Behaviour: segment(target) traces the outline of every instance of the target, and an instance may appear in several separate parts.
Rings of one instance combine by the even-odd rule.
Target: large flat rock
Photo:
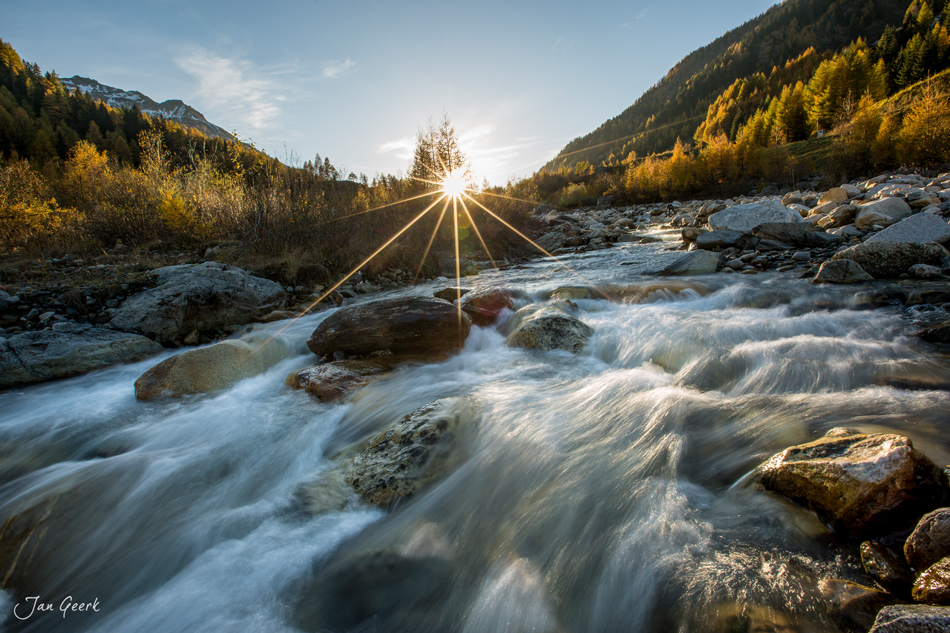
[[[709,227],[714,230],[728,230],[749,233],[757,226],[768,223],[778,223],[801,222],[802,218],[797,211],[786,208],[779,199],[771,199],[766,201],[738,205],[730,207],[709,216],[708,221]]]
[[[0,339],[0,388],[9,387],[76,375],[115,364],[134,360],[161,350],[160,344],[143,336],[85,325],[70,324],[57,331],[46,330],[19,334],[6,339]]]
[[[950,254],[940,244],[930,243],[921,244],[906,242],[882,241],[868,241],[850,247],[835,254],[833,260],[850,260],[856,262],[865,271],[877,279],[896,278],[917,264],[923,264],[940,267],[945,265]]]
[[[869,237],[866,242],[888,241],[916,243],[925,243],[929,242],[942,243],[950,241],[950,223],[935,215],[927,213],[917,213],[900,221]]]
[[[253,276],[243,269],[215,262],[205,262],[198,265],[181,265],[157,269],[152,273],[158,286],[129,298],[116,312],[109,324],[115,329],[144,334],[166,343],[183,338],[193,331],[205,332],[250,322],[284,306],[288,295],[278,282]]]

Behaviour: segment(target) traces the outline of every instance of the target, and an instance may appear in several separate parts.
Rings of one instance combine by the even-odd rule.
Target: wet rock
[[[239,268],[214,262],[205,262],[198,265],[181,265],[162,268],[151,272],[158,286],[129,298],[114,314],[110,322],[111,327],[122,331],[142,333],[166,343],[179,339],[193,330],[203,332],[251,322],[271,312],[282,308],[287,298],[287,293],[278,283],[254,276]]]
[[[817,283],[850,284],[872,281],[875,279],[870,275],[859,265],[855,262],[850,260],[830,260],[822,263],[812,282]]]
[[[712,614],[706,614],[701,624],[703,630],[712,633],[798,633],[799,629],[794,626],[790,618],[785,614],[771,608],[759,605],[750,605],[734,603],[718,605]],[[707,628],[707,624],[711,624],[711,628]]]
[[[376,358],[344,360],[330,362],[305,368],[294,372],[287,378],[286,383],[293,388],[303,389],[320,400],[327,402],[336,401],[363,386],[388,374],[401,365],[423,360],[419,358],[399,356],[385,356]]]
[[[84,324],[60,323],[55,331],[51,330],[27,332],[0,339],[0,388],[4,388],[71,376],[116,364],[131,361],[157,352],[162,349],[159,344],[143,336],[94,327]]]
[[[924,264],[915,264],[908,269],[908,273],[915,278],[925,280],[936,280],[945,279],[948,277],[944,273],[942,268],[935,266]]]
[[[824,437],[812,442],[791,447],[773,457],[757,469],[757,478],[766,489],[781,495],[812,510],[836,531],[852,536],[882,530],[894,531],[910,526],[916,517],[946,503],[950,493],[944,473],[925,456],[915,450],[909,438],[890,434]]]
[[[343,477],[367,503],[387,508],[395,501],[412,496],[446,473],[459,459],[458,435],[463,413],[463,400],[459,398],[446,398],[424,405],[378,436],[354,458],[353,462],[344,470]]]
[[[860,545],[860,553],[862,564],[866,572],[884,589],[896,595],[909,595],[909,590],[914,580],[914,574],[901,552],[881,541],[866,541]]]
[[[275,310],[257,319],[259,323],[269,323],[294,318],[298,316],[298,313],[290,310]],[[197,335],[197,330],[192,332]]]
[[[883,607],[878,613],[877,617],[869,633],[944,633],[950,629],[950,608],[924,605],[893,605]]]
[[[662,276],[681,275],[697,275],[714,273],[719,268],[720,262],[720,255],[714,252],[702,250],[695,250],[687,253],[662,270],[655,273]]]
[[[925,213],[917,213],[902,220],[869,237],[866,242],[887,241],[921,243],[933,242],[940,243],[950,241],[950,224],[945,220],[933,215]]]
[[[937,605],[950,605],[950,556],[942,559],[922,572],[913,585],[912,593],[914,600],[921,603]]]
[[[917,333],[917,334],[921,339],[931,343],[950,343],[950,322],[945,322],[929,328],[926,328]]]
[[[165,360],[143,373],[135,382],[135,393],[138,400],[149,400],[159,397],[210,392],[227,387],[241,380],[263,373],[268,368],[291,355],[290,351],[279,339],[262,339],[228,340],[205,347],[188,350]]]
[[[306,591],[294,614],[295,628],[308,632],[349,631],[404,633],[440,630],[438,614],[451,588],[455,571],[449,558],[430,555],[409,555],[389,549],[339,555],[327,565],[315,565],[313,585]]]
[[[464,296],[471,291],[471,289],[463,288],[450,287],[448,288],[441,289],[433,293],[433,297],[450,302],[456,301],[460,296]]]
[[[593,330],[581,321],[563,311],[550,306],[536,304],[520,309],[513,317],[511,323],[512,331],[506,342],[511,346],[543,350],[565,350],[576,354],[581,352],[589,337],[593,334]]]
[[[839,236],[816,230],[814,225],[804,222],[799,223],[772,223],[764,224],[754,228],[752,234],[760,238],[775,241],[798,247],[815,248],[823,248],[840,244],[844,240]]]
[[[950,508],[942,508],[929,513],[921,518],[914,530],[905,542],[903,550],[907,561],[918,571],[924,570],[940,560],[950,555]]]
[[[836,622],[846,630],[863,633],[872,626],[879,611],[887,606],[902,603],[900,599],[888,593],[845,580],[837,579],[825,579],[820,583],[819,588],[826,602],[826,606],[829,613]]]
[[[467,294],[461,299],[460,304],[463,312],[469,316],[475,325],[486,326],[491,325],[497,318],[501,311],[506,309],[510,310],[514,309],[514,292],[501,288],[485,288]]]
[[[542,248],[549,252],[561,247],[564,246],[567,237],[562,231],[555,231],[546,234],[536,240],[536,243]]]
[[[876,225],[886,227],[891,225],[911,215],[912,211],[910,207],[903,199],[889,196],[860,207],[853,225],[860,229],[869,229]]]
[[[734,247],[737,241],[742,238],[743,233],[729,230],[716,230],[707,232],[698,235],[693,242],[698,249],[713,251],[719,251],[725,248]]]
[[[319,356],[334,358],[337,352],[349,356],[364,356],[387,350],[394,354],[443,355],[449,350],[459,348],[470,330],[471,322],[469,317],[447,301],[418,297],[404,297],[379,300],[342,308],[320,323],[307,342],[309,349]]]
[[[855,261],[867,272],[877,279],[896,278],[905,273],[915,264],[924,264],[942,267],[950,254],[942,246],[933,243],[921,244],[901,242],[879,241],[857,244],[835,254],[832,260],[848,260]]]
[[[771,199],[763,202],[743,204],[730,207],[709,216],[708,221],[709,227],[714,230],[730,230],[748,234],[757,226],[767,223],[792,222],[801,222],[802,218],[798,212],[786,208],[779,199]]]

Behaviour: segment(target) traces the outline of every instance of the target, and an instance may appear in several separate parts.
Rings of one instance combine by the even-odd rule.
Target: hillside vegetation
[[[784,182],[791,186],[804,175],[818,173],[834,181],[871,170],[907,166],[938,169],[950,159],[950,101],[946,71],[950,63],[950,35],[944,22],[946,0],[900,2],[840,0],[827,5],[806,0],[792,0],[779,5],[684,59],[630,108],[589,135],[571,142],[562,153],[529,181],[543,198],[567,206],[593,203],[599,195],[610,194],[641,201],[702,194],[728,194],[745,190],[756,181]]]

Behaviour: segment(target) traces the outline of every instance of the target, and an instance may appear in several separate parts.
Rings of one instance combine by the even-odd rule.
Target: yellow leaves
[[[931,85],[924,89],[923,93],[905,116],[899,136],[899,151],[902,160],[917,165],[929,165],[938,164],[950,159],[950,96],[944,91],[938,90]]]

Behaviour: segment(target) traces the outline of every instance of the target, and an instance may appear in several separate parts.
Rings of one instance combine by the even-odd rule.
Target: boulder
[[[888,593],[845,580],[837,579],[825,579],[819,584],[819,589],[826,602],[828,612],[836,622],[848,631],[866,631],[872,626],[879,611],[885,607],[903,602],[898,598]]]
[[[466,294],[461,300],[460,304],[463,312],[469,316],[474,324],[482,326],[491,325],[502,311],[506,309],[510,310],[514,309],[514,292],[501,288],[486,288]]]
[[[950,630],[950,608],[925,605],[892,605],[883,607],[879,612],[869,633],[943,633]]]
[[[472,290],[466,288],[462,288],[451,287],[447,288],[444,288],[434,292],[433,297],[450,302],[455,302],[460,296],[464,296]]]
[[[536,240],[536,244],[548,252],[555,250],[563,246],[567,237],[562,231],[554,231],[544,235]]]
[[[881,586],[886,590],[897,595],[909,595],[909,590],[914,580],[914,573],[904,558],[903,553],[883,541],[866,541],[860,545],[860,553],[862,564],[866,572]]]
[[[806,222],[798,223],[767,223],[754,228],[752,234],[762,239],[771,240],[798,247],[815,248],[820,248],[837,245],[843,242],[843,237],[816,230],[815,226]]]
[[[874,278],[865,271],[860,265],[853,261],[849,260],[829,260],[822,263],[816,275],[812,281],[816,283],[850,284],[874,281]]]
[[[950,321],[948,321],[922,330],[916,334],[921,338],[921,339],[931,343],[950,343]]]
[[[707,229],[696,227],[687,227],[682,229],[681,236],[683,241],[687,243],[692,243],[702,234],[707,232]]]
[[[942,268],[935,266],[924,264],[915,264],[908,269],[908,273],[913,277],[917,279],[928,280],[941,280],[947,278]]]
[[[241,380],[260,374],[273,365],[290,356],[291,352],[287,346],[278,339],[237,339],[227,340],[204,347],[188,350],[167,359],[143,373],[135,382],[135,395],[138,400],[151,400],[158,397],[203,393],[225,388]]]
[[[942,243],[950,241],[950,224],[939,217],[928,213],[917,213],[897,222],[868,238],[866,242],[886,241],[920,243],[925,243],[929,242]]]
[[[697,275],[714,273],[719,267],[721,258],[719,254],[714,252],[702,250],[696,250],[687,253],[663,269],[655,273],[662,276],[683,275]]]
[[[939,605],[950,605],[950,556],[942,559],[922,572],[913,585],[912,593],[914,600],[921,603]]]
[[[889,196],[860,207],[853,224],[860,229],[868,229],[875,225],[887,227],[911,215],[912,211],[910,207],[903,199]]]
[[[781,495],[812,510],[836,531],[851,535],[868,533],[880,529],[898,529],[910,526],[916,516],[945,504],[950,495],[946,477],[940,468],[914,449],[909,438],[891,434],[857,435],[824,437],[812,442],[791,447],[771,458],[757,470],[757,478],[766,489]]]
[[[820,196],[819,200],[819,204],[830,202],[832,202],[840,204],[848,201],[850,197],[847,191],[842,187],[834,187]]]
[[[565,350],[576,354],[581,352],[588,339],[594,333],[591,328],[579,320],[563,311],[553,307],[540,304],[533,304],[521,309],[513,316],[511,324],[512,330],[506,341],[511,346],[549,351],[554,350]]]
[[[181,338],[194,330],[205,332],[248,323],[283,307],[287,297],[286,291],[276,282],[254,276],[239,268],[215,262],[205,262],[198,265],[181,265],[162,268],[151,272],[158,286],[129,298],[115,313],[110,323],[111,327],[122,331],[141,333],[167,343]]]
[[[867,272],[878,279],[899,277],[917,263],[943,267],[949,254],[941,245],[932,243],[920,244],[905,242],[876,241],[860,243],[838,252],[831,259],[835,260],[848,260],[855,261]]]
[[[388,298],[341,308],[319,324],[307,342],[309,349],[319,356],[334,358],[340,354],[347,356],[365,356],[387,350],[394,354],[444,355],[449,350],[460,348],[470,329],[471,319],[451,303],[439,299],[419,297]]]
[[[49,330],[28,332],[0,339],[0,388],[5,388],[75,375],[116,364],[135,360],[162,350],[161,345],[146,337],[113,330],[93,327],[87,324],[64,324],[58,326],[55,331]]]
[[[292,388],[303,389],[321,401],[329,402],[336,401],[362,386],[383,377],[394,370],[397,366],[416,361],[422,362],[421,358],[398,356],[382,356],[373,358],[340,360],[309,367],[291,373],[285,382]]]
[[[719,251],[725,248],[734,247],[737,241],[741,239],[744,234],[736,231],[726,230],[715,230],[699,234],[693,241],[697,249],[712,251]]]
[[[459,428],[463,417],[463,400],[459,398],[444,398],[422,406],[379,435],[355,457],[352,463],[344,469],[343,476],[365,502],[386,508],[398,500],[410,497],[422,490],[444,474],[458,459]]]
[[[918,571],[926,569],[943,558],[950,556],[950,508],[942,508],[929,513],[921,518],[914,530],[905,542],[903,550],[907,561]]]
[[[750,203],[733,206],[708,216],[708,226],[714,230],[730,230],[745,233],[751,232],[754,227],[767,223],[792,222],[801,222],[802,218],[798,212],[788,209],[777,198],[757,203]]]
[[[853,222],[858,210],[857,206],[850,204],[844,204],[836,208],[818,221],[817,225],[822,228],[842,227]]]

